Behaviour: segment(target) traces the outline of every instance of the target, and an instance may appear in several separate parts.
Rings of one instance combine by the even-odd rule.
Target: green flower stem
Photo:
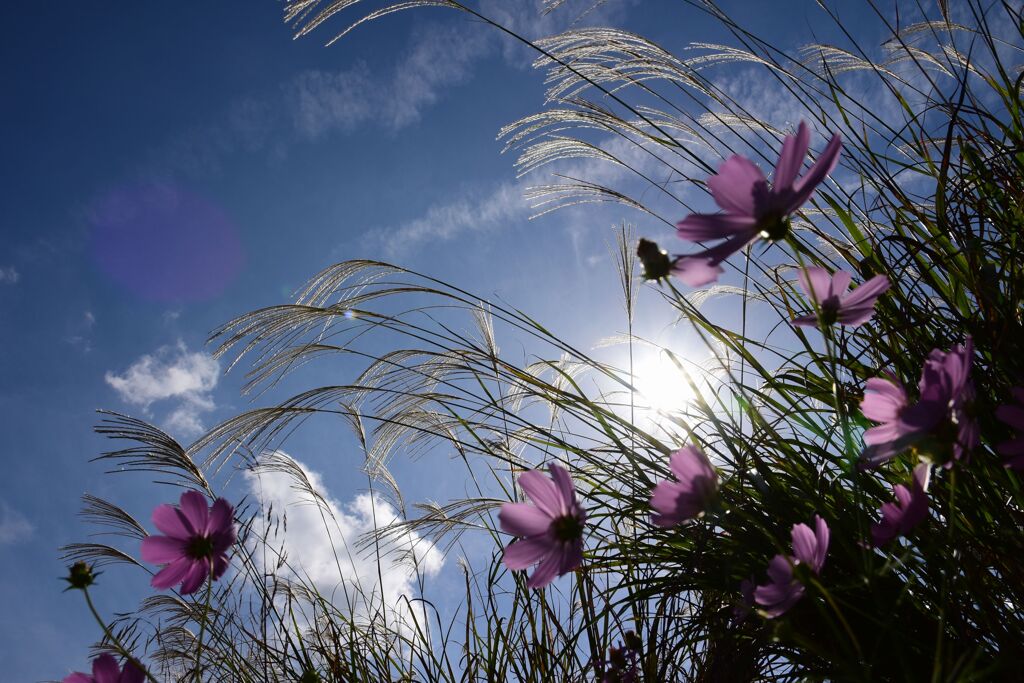
[[[90,596],[87,588],[81,588],[91,613],[103,631],[107,639],[121,655],[142,671],[148,679],[154,683],[158,683],[146,667],[125,648],[115,636],[100,616]]]
[[[203,642],[211,601],[213,577],[213,561],[211,557],[208,577],[204,609],[200,622],[200,628],[198,638],[195,668],[195,679],[197,682],[201,681],[201,659],[203,646]]]

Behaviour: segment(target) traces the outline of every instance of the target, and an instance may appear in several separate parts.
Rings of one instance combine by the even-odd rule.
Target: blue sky
[[[0,549],[5,555],[0,593],[6,616],[0,624],[5,680],[55,679],[85,665],[88,646],[98,634],[78,596],[61,592],[58,546],[83,539],[88,530],[76,518],[81,493],[88,491],[122,504],[147,524],[153,500],[174,500],[174,490],[152,486],[140,477],[107,475],[92,459],[109,445],[91,432],[100,407],[149,418],[184,441],[248,405],[239,392],[243,377],[209,358],[204,342],[210,330],[242,312],[283,301],[321,267],[348,258],[384,258],[512,303],[584,347],[623,328],[615,272],[607,247],[620,220],[637,221],[637,232],[670,241],[668,229],[617,207],[585,208],[532,220],[509,155],[500,156],[499,127],[543,107],[543,75],[528,68],[533,56],[501,36],[450,12],[427,10],[390,17],[324,49],[330,30],[294,42],[275,1],[207,3],[7,3],[0,11],[0,116],[5,164],[0,169],[0,396],[4,473],[0,483]],[[614,23],[650,36],[677,53],[690,41],[725,39],[707,20],[676,2],[612,2],[585,21]],[[289,444],[288,452],[322,475],[324,486],[344,506],[365,488],[357,453],[329,428],[316,428]],[[744,11],[760,31],[785,35],[794,45],[809,37],[814,2],[787,2],[790,12],[749,10],[763,3],[723,2],[725,8]],[[128,610],[147,589],[144,575],[111,570],[96,592],[101,611]],[[409,498],[462,494],[463,483],[426,478],[434,463],[396,464],[396,473]],[[510,18],[530,37],[564,28],[573,10],[539,21],[533,4],[490,1],[486,9],[515,8]],[[664,334],[668,319],[640,322],[641,334]]]

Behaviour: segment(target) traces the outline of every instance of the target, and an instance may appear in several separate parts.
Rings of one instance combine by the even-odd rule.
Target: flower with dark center
[[[820,574],[825,562],[830,541],[830,532],[827,524],[821,517],[816,515],[814,531],[805,524],[795,524],[792,529],[792,541],[793,555],[789,557],[779,554],[770,561],[767,571],[770,582],[754,588],[754,599],[768,618],[778,617],[787,611],[802,598],[806,590],[805,585],[794,577],[794,566],[803,564],[815,575]]]
[[[227,553],[238,537],[233,520],[233,508],[226,500],[219,498],[209,507],[205,496],[197,491],[186,491],[181,495],[179,507],[164,504],[157,507],[152,516],[154,523],[164,536],[153,535],[142,540],[141,555],[146,562],[166,565],[152,578],[151,583],[156,588],[165,589],[181,582],[180,593],[187,594],[197,591],[211,572],[214,580],[220,578],[228,567]]]
[[[820,323],[826,327],[838,323],[849,326],[858,326],[868,321],[873,316],[875,301],[891,286],[888,278],[883,275],[874,276],[862,285],[851,290],[848,289],[852,279],[852,275],[842,270],[831,275],[824,268],[812,267],[800,272],[799,283],[806,293],[817,303],[819,310],[817,315],[813,314],[799,317],[792,321],[794,325],[812,326]]]
[[[689,241],[700,242],[719,239],[724,240],[700,253],[678,256],[673,263],[673,273],[689,286],[701,286],[715,281],[722,272],[720,263],[755,240],[762,239],[774,242],[787,238],[791,229],[790,216],[805,204],[837,163],[842,147],[839,133],[833,136],[809,171],[801,177],[797,177],[809,147],[810,132],[805,123],[801,122],[795,135],[785,136],[771,186],[758,166],[746,158],[738,155],[732,156],[719,167],[718,173],[708,179],[707,184],[715,203],[724,211],[713,214],[693,213],[677,223],[678,237]]]
[[[511,570],[523,570],[537,563],[537,567],[526,583],[530,588],[543,588],[556,578],[578,567],[583,558],[583,534],[586,517],[576,498],[575,490],[568,471],[553,462],[549,467],[551,479],[536,469],[521,474],[518,482],[532,503],[505,503],[498,514],[502,531],[522,538],[505,548],[504,562]]]

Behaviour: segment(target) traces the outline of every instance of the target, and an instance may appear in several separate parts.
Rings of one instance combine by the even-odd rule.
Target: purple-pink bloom
[[[867,322],[873,315],[875,302],[890,286],[890,282],[885,275],[876,275],[860,286],[848,291],[852,276],[844,271],[838,271],[831,276],[825,268],[812,267],[800,272],[799,281],[803,289],[814,301],[819,309],[818,313],[795,318],[792,322],[796,325],[815,326],[820,321],[824,326],[829,326],[837,322],[842,325],[857,326]]]
[[[868,380],[861,408],[866,418],[883,424],[866,430],[864,437],[865,446],[862,467],[876,467],[928,435],[933,435],[940,439],[939,446],[951,445],[952,458],[944,458],[947,468],[977,446],[979,441],[978,423],[968,412],[968,405],[974,397],[974,388],[970,378],[970,368],[973,351],[972,339],[968,338],[965,344],[956,346],[949,353],[934,349],[924,363],[919,384],[920,400],[910,405],[905,389],[894,379],[873,378]],[[928,455],[935,456],[939,452],[933,451]]]
[[[657,483],[650,500],[650,505],[658,513],[651,516],[653,523],[663,527],[670,527],[696,517],[703,513],[718,487],[718,475],[706,456],[701,450],[693,446],[686,446],[670,454],[670,468],[677,481],[668,480]]]
[[[742,580],[740,584],[740,591],[741,601],[733,607],[732,613],[733,623],[736,624],[742,623],[747,617],[755,605],[755,585],[752,578]]]
[[[180,593],[189,594],[198,590],[212,570],[213,580],[220,578],[228,567],[227,552],[238,538],[233,519],[233,508],[226,500],[219,498],[208,508],[206,496],[196,491],[185,491],[180,498],[180,507],[164,504],[154,509],[152,519],[157,528],[166,535],[162,536],[153,535],[142,540],[141,557],[147,562],[167,565],[151,579],[151,586],[160,589],[167,589],[180,582]]]
[[[809,200],[816,188],[834,168],[839,158],[842,146],[840,134],[835,134],[809,171],[801,179],[797,177],[809,147],[810,132],[805,123],[801,122],[795,135],[785,136],[771,186],[760,169],[746,157],[733,155],[720,166],[717,174],[706,181],[715,202],[723,211],[715,214],[691,214],[677,224],[678,236],[688,241],[724,240],[703,252],[677,257],[672,270],[687,286],[700,286],[715,281],[722,270],[719,264],[731,255],[759,237],[771,240],[781,240],[789,231],[789,216]]]
[[[112,655],[104,653],[92,661],[92,676],[78,671],[63,678],[63,683],[143,683],[145,676],[144,672],[130,661],[126,661],[123,670],[119,667],[116,660]]]
[[[883,504],[880,509],[881,521],[872,525],[871,533],[874,545],[879,547],[900,536],[905,536],[928,517],[928,498],[927,494],[931,465],[927,463],[921,463],[913,470],[913,481],[910,489],[900,483],[894,486],[896,501]]]
[[[997,408],[995,413],[997,418],[1011,427],[1018,432],[1017,437],[997,444],[997,451],[1008,458],[1004,466],[1016,469],[1024,469],[1024,387],[1016,387],[1011,390],[1017,405],[1006,404]]]
[[[534,503],[504,503],[498,515],[502,531],[522,538],[505,547],[504,562],[511,570],[523,570],[535,564],[539,565],[526,584],[532,588],[543,588],[556,578],[578,567],[583,557],[583,531],[586,518],[584,511],[577,501],[573,483],[567,471],[556,463],[550,463],[550,479],[537,469],[524,472],[518,481],[526,495]]]
[[[794,577],[794,567],[798,564],[806,565],[815,575],[820,574],[825,562],[830,539],[829,529],[826,523],[820,516],[816,515],[814,532],[805,524],[795,524],[792,529],[792,541],[793,555],[789,557],[779,554],[770,561],[767,571],[769,583],[755,587],[754,599],[768,618],[778,617],[790,609],[805,593],[805,586]]]

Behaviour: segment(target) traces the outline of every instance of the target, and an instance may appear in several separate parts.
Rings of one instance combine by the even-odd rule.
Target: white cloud
[[[329,497],[319,475],[286,454],[279,451],[264,456],[263,465],[246,476],[251,493],[259,502],[264,513],[254,520],[254,538],[266,537],[271,552],[265,569],[286,581],[299,582],[327,597],[338,610],[359,620],[380,612],[382,605],[389,622],[397,617],[407,622],[409,615],[408,600],[416,596],[417,569],[422,576],[431,577],[438,573],[443,563],[441,554],[432,543],[412,533],[406,533],[382,543],[379,550],[380,566],[373,548],[360,548],[357,543],[363,534],[401,520],[396,510],[378,497],[362,493],[344,505]],[[275,517],[287,520],[282,524],[266,514],[272,510]],[[285,557],[288,562],[278,567],[278,557]]]
[[[217,407],[209,393],[216,387],[219,374],[219,363],[208,354],[201,352],[190,352],[180,340],[175,346],[164,346],[152,354],[145,354],[121,374],[106,372],[105,381],[115,389],[124,402],[140,407],[147,412],[153,403],[173,399],[177,400],[177,405],[164,420],[167,427],[186,436],[194,436],[205,430],[199,416]]]
[[[468,193],[452,201],[431,206],[424,215],[392,228],[380,228],[367,233],[366,239],[372,246],[381,248],[388,259],[400,259],[427,242],[445,242],[470,232],[484,232],[496,229],[514,220],[525,220],[531,209],[522,196],[523,188],[520,184],[503,183],[492,191],[485,193]]]
[[[11,507],[4,501],[0,500],[0,545],[15,543],[26,539],[30,537],[34,531],[34,526],[19,512]]]
[[[12,266],[8,267],[0,267],[0,283],[13,284],[17,283],[20,278],[19,272]]]
[[[416,34],[407,53],[388,75],[371,74],[365,63],[336,73],[317,70],[303,72],[284,87],[286,104],[296,131],[304,137],[314,138],[333,130],[349,131],[360,125],[372,120],[396,130],[418,121],[423,110],[438,100],[441,89],[465,81],[471,73],[472,64],[488,53],[488,42],[479,30],[433,26]]]

